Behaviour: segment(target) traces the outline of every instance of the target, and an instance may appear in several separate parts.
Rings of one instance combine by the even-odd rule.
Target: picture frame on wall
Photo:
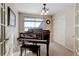
[[[15,26],[16,24],[16,15],[15,14],[9,6],[8,8],[8,18],[7,16],[8,20],[8,26]]]

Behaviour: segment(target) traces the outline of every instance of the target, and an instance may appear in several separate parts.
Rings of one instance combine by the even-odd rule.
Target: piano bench
[[[40,45],[35,45],[25,44],[20,47],[21,51],[21,57],[24,49],[26,54],[26,49],[28,49],[34,53],[36,53],[38,57],[39,55],[40,57]]]

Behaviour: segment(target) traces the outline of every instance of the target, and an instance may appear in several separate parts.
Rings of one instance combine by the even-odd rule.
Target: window
[[[28,31],[28,29],[38,28],[42,28],[42,26],[40,26],[44,24],[44,20],[41,18],[29,18],[25,17],[24,20],[24,31]]]

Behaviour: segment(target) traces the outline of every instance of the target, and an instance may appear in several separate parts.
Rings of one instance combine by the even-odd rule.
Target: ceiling
[[[41,3],[16,3],[13,5],[15,5],[19,12],[27,13],[36,14],[40,14],[41,12],[42,7],[43,9],[43,4]],[[46,6],[49,10],[49,15],[52,15],[61,10],[67,7],[71,4],[73,3],[47,3]]]

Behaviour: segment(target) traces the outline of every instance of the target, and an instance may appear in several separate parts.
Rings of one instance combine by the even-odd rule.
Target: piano
[[[50,35],[50,31],[48,30],[36,29],[29,29],[29,31],[23,33],[19,33],[19,37],[18,40],[22,42],[23,45],[25,41],[26,43],[26,41],[29,42],[38,44],[38,43],[42,44],[46,44],[47,50],[47,56],[49,56],[49,47]]]

